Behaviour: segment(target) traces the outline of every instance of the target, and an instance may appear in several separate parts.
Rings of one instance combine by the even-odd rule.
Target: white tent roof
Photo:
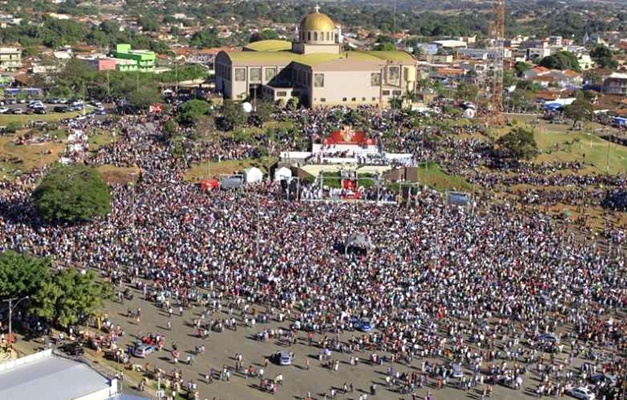
[[[252,183],[261,182],[263,179],[263,173],[260,169],[255,167],[245,169],[245,174],[246,182],[248,183]]]
[[[288,179],[292,177],[292,172],[289,168],[285,167],[281,167],[281,168],[276,169],[274,176],[274,181],[279,181],[283,179]]]

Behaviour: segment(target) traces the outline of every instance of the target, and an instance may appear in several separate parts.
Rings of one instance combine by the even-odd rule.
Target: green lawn
[[[88,141],[90,151],[94,151],[103,146],[107,145],[111,143],[115,140],[115,136],[113,136],[110,131],[99,130],[101,131],[94,132],[89,136]]]
[[[118,167],[111,165],[102,165],[97,168],[102,175],[105,182],[113,184],[114,183],[118,184],[120,183],[124,184],[132,182],[134,180],[136,181],[139,177],[139,168],[133,167]]]
[[[195,164],[191,165],[185,176],[186,180],[193,182],[197,182],[203,179],[217,178],[221,175],[227,174],[231,174],[242,171],[247,168],[252,167],[260,168],[262,172],[267,173],[267,169],[277,161],[277,158],[273,157],[264,157],[257,159],[231,160],[219,162],[214,162]]]
[[[618,145],[595,136],[580,132],[564,133],[548,132],[546,133],[536,133],[535,135],[538,146],[543,152],[534,160],[537,162],[554,162],[558,161],[567,162],[580,161],[588,164],[592,164],[592,172],[606,172],[609,165],[609,172],[613,174],[623,173],[627,173],[627,147]]]
[[[0,137],[0,179],[13,179],[15,171],[19,170],[25,172],[31,171],[31,170],[54,162],[58,160],[65,150],[65,144],[56,142],[47,142],[39,144],[16,145],[13,143],[14,137]]]
[[[77,117],[83,114],[80,112],[76,112],[60,113],[50,112],[50,113],[41,115],[37,114],[22,114],[18,115],[8,114],[0,114],[0,126],[6,126],[12,123],[17,123],[23,126],[32,121],[38,121],[55,122],[59,121],[63,119]]]

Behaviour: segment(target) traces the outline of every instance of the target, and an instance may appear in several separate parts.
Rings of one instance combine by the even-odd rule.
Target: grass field
[[[65,150],[65,144],[57,142],[45,142],[40,144],[14,145],[12,137],[0,137],[0,170],[3,178],[10,179],[14,176],[14,172],[18,170],[27,172],[39,167],[52,163],[58,160]]]
[[[108,183],[113,184],[126,184],[138,179],[139,172],[139,168],[135,167],[118,167],[110,165],[102,165],[97,168],[102,175],[104,180]],[[131,175],[135,173],[135,176]]]
[[[430,164],[420,166],[418,178],[421,183],[440,191],[452,190],[469,192],[473,190],[473,185],[468,182],[462,177],[448,174],[440,168],[440,166],[434,163],[428,163]]]
[[[109,144],[114,142],[115,138],[109,131],[100,130],[100,131],[92,133],[88,138],[89,150],[94,151],[101,147]]]
[[[192,165],[185,176],[186,180],[193,182],[197,182],[203,179],[215,178],[225,174],[231,174],[242,171],[247,168],[254,167],[261,169],[264,174],[267,174],[268,168],[276,162],[278,158],[272,157],[263,157],[259,159],[230,160],[219,162],[202,163]]]
[[[604,173],[608,171],[612,174],[627,173],[627,148],[602,139],[597,136],[579,132],[571,133],[545,132],[547,133],[536,133],[535,135],[538,146],[543,152],[534,160],[538,162],[570,162],[579,161],[588,164],[592,164],[592,172],[600,172]]]
[[[76,112],[60,113],[50,112],[50,113],[41,115],[37,114],[27,115],[29,114],[12,115],[14,114],[0,114],[0,126],[6,126],[12,123],[17,123],[24,126],[30,122],[35,121],[56,122],[68,118],[73,118],[82,115],[82,112]]]

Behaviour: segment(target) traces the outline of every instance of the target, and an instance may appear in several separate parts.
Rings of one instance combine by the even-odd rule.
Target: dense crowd
[[[113,213],[88,225],[52,226],[39,224],[28,199],[35,176],[26,175],[0,187],[0,250],[11,249],[54,257],[56,264],[95,269],[114,279],[125,279],[134,283],[149,282],[145,290],[160,298],[178,299],[184,304],[202,297],[223,304],[236,300],[240,308],[263,307],[288,316],[302,327],[324,335],[337,335],[352,328],[354,319],[370,319],[377,330],[356,336],[348,342],[328,342],[336,349],[352,346],[392,361],[407,363],[420,359],[422,371],[446,380],[449,362],[457,361],[473,372],[469,385],[485,380],[514,386],[527,367],[543,378],[537,393],[554,394],[581,383],[582,375],[564,375],[561,355],[583,358],[600,371],[624,374],[625,362],[616,355],[625,350],[625,322],[615,316],[627,303],[626,253],[616,250],[610,255],[595,244],[581,243],[573,234],[539,212],[518,213],[505,203],[471,212],[448,204],[440,193],[422,189],[412,206],[379,206],[371,203],[286,201],[279,188],[268,182],[239,191],[215,191],[204,193],[182,179],[185,164],[172,155],[172,147],[162,141],[161,120],[148,117],[125,117],[109,128],[118,131],[115,143],[101,148],[89,162],[95,164],[136,165],[141,169],[136,185],[115,185]],[[510,183],[539,181],[544,184],[609,184],[606,177],[556,179],[537,171]],[[363,234],[374,247],[346,252],[346,239],[349,234]],[[330,115],[323,113],[316,118],[308,117],[312,133],[318,131]],[[462,157],[448,162],[467,166],[480,157],[461,150]],[[504,183],[507,178],[475,175],[475,180],[489,184]],[[443,161],[444,150],[430,149],[432,158]],[[404,376],[403,385],[415,385],[419,377]],[[240,157],[228,147],[220,158]],[[480,147],[480,143],[464,140],[468,148]],[[446,147],[461,143],[447,137]],[[438,359],[437,365],[424,364],[427,359]]]

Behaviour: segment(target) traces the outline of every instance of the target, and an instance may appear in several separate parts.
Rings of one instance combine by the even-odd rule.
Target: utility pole
[[[20,302],[29,298],[31,296],[26,296],[19,299],[15,298],[10,298],[3,301],[7,303],[8,303],[8,336],[9,334],[8,341],[9,347],[13,348],[12,347],[13,342],[12,325],[12,320],[13,310]],[[14,299],[18,301],[13,304]]]
[[[393,11],[393,32],[392,32],[394,39],[395,37],[396,31],[396,27],[397,9],[397,0],[394,0]]]
[[[177,100],[178,98],[179,87],[178,68],[178,62],[175,55],[174,59],[175,69],[175,82],[176,80],[175,93]]]

